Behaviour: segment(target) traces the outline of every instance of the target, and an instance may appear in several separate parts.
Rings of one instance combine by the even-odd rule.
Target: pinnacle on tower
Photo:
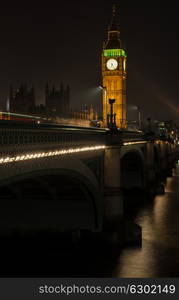
[[[45,88],[45,93],[47,97],[49,94],[49,85],[47,81]]]
[[[116,11],[116,6],[114,2],[113,7],[113,15],[115,15]]]
[[[116,6],[117,5],[113,4],[112,11],[112,19],[110,24],[108,28],[108,39],[106,43],[104,45],[104,49],[119,49],[121,48],[120,33],[118,19],[117,17]]]
[[[112,14],[112,19],[111,23],[109,27],[109,31],[118,31],[119,33],[119,27],[117,19],[116,9],[116,5],[114,4],[113,3]]]

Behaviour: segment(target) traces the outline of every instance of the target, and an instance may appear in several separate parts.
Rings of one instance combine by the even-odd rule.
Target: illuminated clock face
[[[110,59],[108,60],[106,65],[109,70],[116,70],[118,66],[118,63],[116,59]]]

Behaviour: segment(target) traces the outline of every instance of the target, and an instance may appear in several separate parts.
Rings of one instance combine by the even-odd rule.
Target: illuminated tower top
[[[122,50],[122,44],[120,38],[120,32],[118,20],[118,16],[116,11],[116,7],[117,6],[113,5],[112,14],[112,19],[110,24],[108,28],[108,37],[106,42],[104,42],[103,49],[103,55],[106,57],[127,57],[127,53],[126,52],[123,48]]]
[[[108,28],[108,39],[106,43],[104,43],[104,49],[120,49],[121,47],[120,33],[119,26],[117,18],[116,7],[114,3],[113,8],[112,15],[112,19],[110,24]]]
[[[127,74],[126,69],[127,53],[122,47],[120,37],[120,33],[118,21],[118,16],[115,5],[113,5],[112,14],[112,19],[108,28],[108,37],[106,42],[105,40],[104,47],[102,53],[102,75],[103,97],[103,126],[109,126],[111,124],[115,125],[119,128],[126,128],[126,78]],[[111,106],[113,100],[113,114],[111,111]]]

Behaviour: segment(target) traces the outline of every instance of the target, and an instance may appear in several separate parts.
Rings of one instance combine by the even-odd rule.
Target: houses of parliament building
[[[54,85],[50,86],[47,82],[45,89],[45,94],[44,96],[45,104],[36,105],[35,96],[35,92],[33,87],[28,88],[26,84],[22,84],[18,89],[14,89],[13,86],[10,86],[9,95],[7,103],[7,110],[14,113],[27,114],[31,114],[43,116],[46,116],[50,118],[63,117],[68,117],[70,113],[70,87],[67,85],[65,88],[63,84],[61,84],[58,90]]]

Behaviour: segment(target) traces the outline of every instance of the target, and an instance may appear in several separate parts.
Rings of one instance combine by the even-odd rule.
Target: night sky
[[[28,86],[35,85],[37,103],[44,103],[44,85],[49,80],[59,86],[62,81],[71,86],[71,101],[74,107],[84,104],[92,103],[98,108],[100,103],[100,92],[97,88],[101,82],[101,54],[103,42],[107,35],[107,28],[111,18],[113,0],[80,0],[52,1],[27,1],[1,4],[0,17],[0,107],[2,109],[8,94],[8,88],[11,83],[16,87],[22,82],[27,82]],[[119,20],[123,45],[128,53],[127,103],[131,105],[139,105],[144,118],[151,117],[155,119],[178,120],[179,112],[179,28],[177,1],[171,1],[167,3],[163,1],[139,1],[123,0],[115,1],[119,6]]]

